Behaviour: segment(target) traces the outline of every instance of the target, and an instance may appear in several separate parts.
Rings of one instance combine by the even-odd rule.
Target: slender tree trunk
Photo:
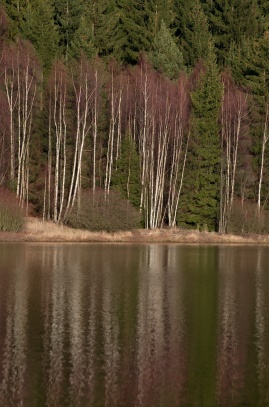
[[[266,147],[268,140],[269,135],[268,130],[268,113],[269,107],[267,102],[266,109],[264,125],[263,134],[262,144],[261,161],[260,171],[258,187],[258,198],[257,205],[258,213],[260,216],[261,206],[261,195],[263,178],[264,166],[264,160]]]

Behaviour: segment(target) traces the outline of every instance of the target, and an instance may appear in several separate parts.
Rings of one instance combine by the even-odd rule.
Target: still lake
[[[97,406],[120,407],[139,406],[143,407],[206,406],[269,406],[269,247],[257,246],[199,246],[154,244],[150,245],[116,244],[62,244],[0,243],[0,406],[32,407]]]

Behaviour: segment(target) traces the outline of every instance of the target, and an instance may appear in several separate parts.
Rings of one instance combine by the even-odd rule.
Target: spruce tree
[[[216,230],[218,222],[219,211],[220,177],[220,144],[218,118],[220,107],[222,91],[221,81],[212,47],[210,52],[207,58],[204,62],[204,66],[201,70],[200,75],[196,89],[191,93],[192,107],[190,136],[189,149],[187,161],[186,175],[184,179],[184,189],[180,204],[178,216],[179,223],[192,227],[206,227],[210,230]]]
[[[54,23],[53,14],[53,7],[51,1],[33,0],[25,7],[24,18],[21,29],[21,35],[33,44],[46,72],[50,68],[53,61],[56,58],[58,50],[58,43],[59,39],[57,29]]]
[[[173,22],[175,17],[174,8],[174,0],[155,0],[154,21],[154,35],[156,35],[161,27],[162,21],[164,22],[166,27],[170,28]]]
[[[70,46],[71,50],[71,54],[76,58],[80,58],[82,52],[88,59],[93,58],[97,53],[97,49],[95,43],[94,31],[94,27],[93,22],[91,18],[90,9],[86,7],[82,13],[78,29],[77,28],[76,34],[71,42]]]
[[[160,72],[166,77],[170,79],[177,79],[180,71],[184,68],[183,57],[171,34],[165,25],[166,24],[162,21],[160,29],[153,43],[153,51],[149,55],[153,66],[156,70]]]
[[[116,59],[124,63],[130,64],[134,64],[138,61],[139,55],[142,51],[148,51],[151,49],[151,45],[153,38],[153,7],[151,1],[133,0],[113,0],[115,1],[114,5],[107,14],[107,24],[109,24],[110,30],[110,34],[105,47],[105,54],[113,56]]]
[[[59,38],[59,46],[61,53],[64,57],[66,61],[73,57],[71,44],[73,43],[78,29],[79,29],[81,18],[82,9],[82,5],[81,0],[54,0],[55,14],[55,22],[58,28]]]
[[[99,56],[104,57],[108,56],[110,51],[108,45],[110,41],[111,33],[115,27],[117,20],[116,16],[113,12],[116,6],[115,4],[115,0],[100,0],[97,2],[92,2],[87,5],[88,10],[87,14],[90,18],[92,25],[92,32],[94,40],[94,45]]]
[[[9,19],[10,24],[9,25],[9,35],[11,39],[14,39],[20,35],[23,22],[25,9],[27,5],[27,1],[25,0],[1,0],[0,3],[1,4],[5,7],[5,10]]]
[[[217,50],[217,54],[218,62],[222,65],[227,65],[226,61],[231,44],[239,45],[244,41],[258,36],[261,30],[261,21],[260,10],[258,6],[257,0],[216,0],[213,2],[210,0],[202,0],[205,12],[208,18],[210,31],[212,33]]]
[[[0,5],[0,49],[2,49],[2,43],[5,43],[6,39],[7,40],[9,29],[8,19],[5,11],[3,7],[3,6]]]
[[[248,131],[250,140],[249,154],[253,157],[252,162],[252,166],[256,178],[258,181],[261,166],[262,148],[264,138],[268,132],[264,133],[266,124],[268,119],[269,93],[269,68],[268,64],[269,46],[269,37],[266,30],[263,36],[242,46],[239,53],[235,54],[231,62],[233,74],[239,83],[245,87],[249,93],[248,103],[249,105],[249,127]],[[264,176],[267,186],[262,190],[267,193],[269,185],[269,174],[267,170],[269,163],[268,147],[267,146],[263,159]],[[249,197],[256,199],[257,193],[257,182],[249,193]]]
[[[206,16],[200,4],[199,0],[190,0],[186,1],[182,0],[175,0],[175,6],[176,16],[174,26],[175,34],[178,39],[178,42],[183,53],[184,62],[190,67],[194,67],[197,61],[205,57],[208,53],[208,45],[211,40],[211,36],[209,32],[208,24]]]

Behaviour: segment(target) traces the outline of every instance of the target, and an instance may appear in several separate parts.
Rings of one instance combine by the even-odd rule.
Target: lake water
[[[0,406],[47,406],[51,407],[74,406],[126,407],[133,406],[151,407],[198,406],[269,406],[269,247],[219,246],[76,244],[30,244],[0,243]]]

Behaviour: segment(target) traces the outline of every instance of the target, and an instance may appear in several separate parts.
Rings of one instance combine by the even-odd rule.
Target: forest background
[[[46,220],[94,230],[126,229],[138,226],[152,229],[167,226],[214,230],[224,233],[269,233],[269,153],[268,149],[269,93],[269,4],[267,0],[49,0],[0,0],[0,184],[3,200],[11,190],[26,214],[34,213]]]

